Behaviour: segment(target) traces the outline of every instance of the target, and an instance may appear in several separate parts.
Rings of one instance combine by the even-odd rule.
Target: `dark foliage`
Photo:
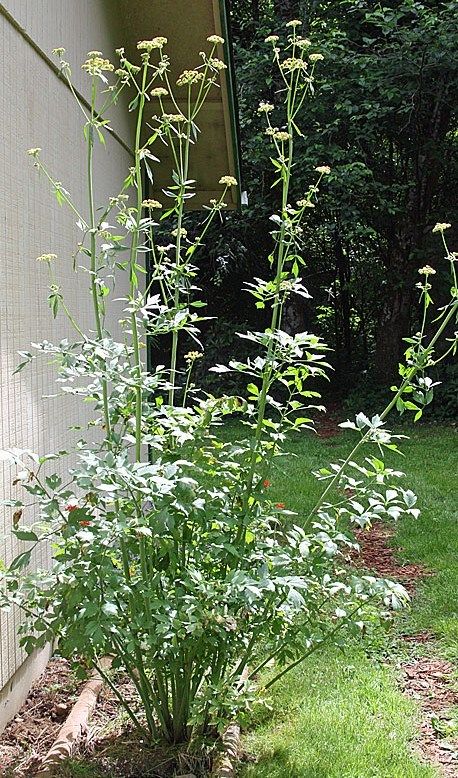
[[[427,263],[436,266],[441,259],[430,233],[437,220],[458,224],[458,206],[455,183],[458,164],[458,65],[457,54],[458,7],[454,1],[383,0],[344,0],[318,3],[314,0],[232,0],[231,5],[242,142],[243,188],[248,192],[249,204],[240,214],[226,214],[223,234],[214,242],[210,237],[203,271],[210,316],[217,311],[236,324],[247,318],[242,283],[259,270],[270,247],[269,218],[275,205],[268,149],[256,108],[261,98],[277,103],[279,85],[271,77],[270,49],[263,40],[271,32],[283,34],[285,21],[294,18],[302,19],[304,35],[311,40],[310,52],[323,53],[314,100],[306,102],[299,124],[304,130],[296,179],[298,197],[310,186],[316,164],[329,164],[333,170],[318,195],[304,232],[305,283],[314,298],[314,307],[301,299],[289,307],[284,326],[292,331],[312,329],[326,338],[334,350],[335,386],[342,393],[369,374],[376,383],[392,378],[404,348],[403,338],[417,323],[416,286],[418,268]],[[435,303],[440,303],[442,278],[437,274],[434,290]],[[213,347],[220,335],[212,331]],[[224,338],[237,326],[226,328]],[[449,243],[454,249],[453,229]]]

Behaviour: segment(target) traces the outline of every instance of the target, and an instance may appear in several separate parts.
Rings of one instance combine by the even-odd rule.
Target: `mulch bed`
[[[418,581],[433,574],[420,564],[404,564],[397,559],[396,554],[403,549],[395,548],[390,544],[395,533],[394,529],[391,525],[380,522],[375,524],[368,530],[356,530],[355,535],[361,550],[359,555],[355,559],[355,565],[366,568],[376,572],[378,576],[395,579],[401,582],[412,595]]]
[[[444,776],[451,778],[456,778],[458,774],[458,743],[447,742],[445,737],[449,711],[454,706],[458,705],[458,691],[451,685],[451,679],[454,669],[452,664],[440,659],[421,658],[403,665],[403,689],[408,696],[414,699],[420,704],[423,714],[420,729],[420,747],[423,754],[427,757],[428,761],[439,766]]]
[[[402,688],[406,695],[415,700],[420,705],[422,718],[416,746],[425,761],[438,767],[445,778],[458,778],[458,743],[448,741],[446,736],[451,707],[458,705],[458,689],[453,683],[452,679],[455,668],[452,664],[442,659],[421,657],[402,664]],[[355,561],[357,565],[374,571],[380,576],[401,581],[412,596],[419,581],[433,574],[421,564],[403,564],[396,556],[401,549],[392,546],[393,527],[384,523],[376,523],[368,530],[360,530],[355,533],[362,552]],[[415,634],[402,635],[403,640],[413,647],[433,643],[434,635],[425,631]]]
[[[207,776],[211,770],[212,748],[202,748],[194,754],[179,747],[148,747],[131,725],[129,719],[120,709],[117,699],[111,690],[104,687],[89,723],[89,732],[76,749],[70,763],[55,771],[55,775],[64,778],[80,775],[97,778],[169,778],[193,774],[197,778]],[[0,778],[31,778],[35,775],[77,698],[81,685],[73,676],[69,663],[59,657],[51,660],[44,674],[34,684],[25,703],[0,737]],[[135,705],[137,701],[134,687],[127,678],[121,676],[118,680],[118,690]]]
[[[338,424],[343,420],[340,406],[336,404],[328,403],[325,413],[320,413],[315,422],[315,426],[318,437],[325,439],[337,437],[342,431]]]
[[[80,683],[76,681],[66,660],[56,657],[50,661],[44,674],[34,683],[26,701],[19,712],[8,725],[0,738],[0,776],[7,778],[11,776],[18,777],[33,775],[55,739],[76,698]]]

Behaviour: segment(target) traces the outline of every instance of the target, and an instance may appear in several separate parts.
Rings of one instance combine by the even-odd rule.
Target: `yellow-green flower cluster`
[[[322,175],[327,175],[331,173],[331,169],[330,167],[326,165],[322,165],[315,168],[315,171]]]
[[[279,36],[277,35],[271,35],[267,37],[266,36],[265,41],[266,43],[270,43],[274,44],[278,42],[279,38]]]
[[[441,232],[442,233],[447,229],[451,228],[451,223],[436,223],[432,230],[433,233]]]
[[[32,148],[28,149],[27,154],[36,158],[40,154],[41,150],[41,148],[37,147],[36,148]]]
[[[211,68],[215,70],[220,71],[227,68],[226,64],[221,60],[217,58],[211,57],[208,60],[208,64]]]
[[[159,36],[149,40],[142,40],[137,43],[137,50],[144,50],[150,52],[154,49],[162,49],[164,45],[168,44],[168,39],[165,37]]]
[[[261,102],[259,105],[258,110],[259,113],[266,113],[266,114],[274,110],[274,105],[270,103],[265,102]]]
[[[185,116],[181,114],[168,114],[166,113],[162,115],[162,120],[165,124],[176,123],[180,123],[184,121],[185,121]]]
[[[152,89],[150,93],[152,97],[164,97],[168,95],[169,94],[167,89],[163,87],[157,87],[153,89]]]
[[[207,39],[208,42],[215,45],[224,43],[224,38],[220,36],[215,34],[216,35],[210,35]]]
[[[192,363],[199,359],[203,357],[203,353],[196,351],[191,351],[187,353],[184,357],[187,362]]]
[[[217,199],[213,198],[214,199],[210,199],[210,204],[213,208],[214,209],[219,211],[225,208],[227,208],[227,203],[226,203],[222,201],[218,201]]]
[[[179,228],[181,229],[176,229],[172,231],[172,237],[178,238],[176,237],[186,238],[188,233],[186,229],[184,228]]]
[[[176,82],[179,87],[183,86],[190,85],[197,83],[203,80],[204,75],[201,71],[195,70],[185,70],[179,77]]]
[[[428,276],[436,274],[436,272],[431,266],[427,265],[417,270],[420,275]]]
[[[228,175],[224,175],[226,176],[221,177],[219,181],[219,184],[224,185],[228,187],[237,186],[238,184],[237,180],[235,177]]]
[[[295,19],[290,21],[286,24],[287,29],[288,28],[294,28],[300,26],[302,26],[302,22],[299,20]]]
[[[146,208],[151,210],[160,209],[162,208],[162,204],[158,201],[154,199],[144,199],[142,203],[142,208]]]
[[[283,61],[280,66],[283,71],[287,72],[291,72],[297,70],[307,70],[307,65],[301,58],[291,57]]]
[[[306,48],[310,46],[311,45],[311,41],[309,39],[305,38],[297,38],[295,42],[296,45],[301,48]]]
[[[102,52],[98,51],[92,51],[88,53],[88,59],[83,63],[82,68],[84,70],[91,76],[99,76],[103,71],[108,72],[113,72],[115,68],[113,64],[107,59],[102,56]]]
[[[285,142],[291,139],[292,136],[289,132],[276,130],[273,134],[272,137],[276,140],[280,142]]]
[[[36,261],[48,263],[48,264],[53,261],[57,260],[57,255],[53,253],[47,253],[39,256]]]
[[[319,61],[324,60],[324,56],[322,54],[318,53],[311,53],[309,57],[309,61],[313,63]]]

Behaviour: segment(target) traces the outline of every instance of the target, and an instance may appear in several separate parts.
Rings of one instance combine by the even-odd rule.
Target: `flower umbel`
[[[189,363],[193,363],[198,359],[202,358],[203,356],[204,355],[200,352],[196,351],[191,351],[184,355],[184,359]]]
[[[113,72],[115,68],[113,64],[108,59],[101,57],[101,52],[95,51],[88,52],[88,58],[81,67],[91,76],[100,76],[103,71],[108,72]]]
[[[215,34],[216,35],[210,35],[207,39],[208,42],[216,45],[219,44],[223,44],[224,42],[224,38],[220,36]]]
[[[152,97],[159,97],[166,96],[169,94],[167,89],[163,87],[157,87],[153,89],[152,89],[150,93]]]
[[[159,36],[149,40],[144,40],[137,42],[137,50],[144,50],[150,53],[154,49],[162,49],[164,45],[166,45],[168,41],[166,37]]]
[[[154,199],[147,199],[142,201],[142,207],[145,208],[152,210],[156,209],[160,209],[162,208],[162,204],[158,201]]]
[[[274,110],[274,105],[270,103],[265,102],[261,102],[259,105],[258,110],[259,113],[266,113],[266,114]]]
[[[451,227],[451,223],[436,223],[432,230],[433,233],[442,232],[443,232]]]
[[[182,86],[191,85],[203,80],[204,76],[203,72],[196,70],[185,70],[178,78],[176,82],[177,86],[181,87]]]
[[[43,254],[38,257],[37,257],[36,261],[41,262],[48,263],[48,264],[53,261],[57,260],[57,255],[53,253],[45,253],[47,254]]]
[[[237,186],[238,184],[237,180],[235,177],[228,175],[221,177],[220,181],[219,179],[219,184],[224,185],[228,187]]]

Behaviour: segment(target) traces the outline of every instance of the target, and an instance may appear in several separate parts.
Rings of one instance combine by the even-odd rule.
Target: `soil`
[[[149,748],[132,726],[120,708],[114,693],[105,687],[100,696],[89,725],[87,736],[77,747],[70,762],[55,771],[56,778],[72,778],[78,776],[85,778],[170,778],[193,775],[198,778],[208,775],[211,768],[212,747],[200,749],[197,755],[177,747]],[[78,695],[81,684],[75,679],[68,662],[60,658],[51,660],[44,674],[35,682],[24,705],[0,737],[0,778],[31,778],[36,775],[43,759],[47,754]],[[135,689],[127,678],[118,678],[118,690],[135,705],[137,701]]]
[[[406,694],[417,701],[420,705],[422,710],[422,718],[419,741],[421,752],[425,755],[429,762],[440,767],[443,774],[449,778],[457,778],[458,772],[458,742],[453,743],[447,740],[447,730],[450,725],[454,726],[451,711],[452,707],[458,705],[458,691],[452,686],[451,679],[454,669],[452,664],[441,659],[420,658],[403,665],[403,687]]]
[[[430,571],[421,564],[405,564],[399,561],[397,555],[402,549],[394,548],[391,544],[395,531],[391,525],[380,522],[373,524],[369,530],[357,530],[355,534],[361,550],[354,562],[357,566],[369,569],[377,573],[381,577],[392,578],[401,582],[412,595],[419,580],[431,575]]]
[[[26,701],[19,712],[8,725],[0,738],[0,776],[7,778],[33,775],[45,755],[53,743],[77,696],[79,682],[75,680],[67,660],[56,658],[50,661],[44,674],[34,683]]]
[[[420,730],[416,745],[424,761],[439,768],[444,778],[458,778],[458,743],[456,739],[456,716],[453,715],[452,708],[458,705],[458,687],[453,683],[454,665],[442,659],[423,656],[402,664],[401,669],[402,676],[401,685],[406,695],[416,701],[421,710]],[[376,523],[368,530],[361,530],[356,533],[362,552],[354,562],[359,566],[372,570],[381,576],[401,581],[413,597],[417,583],[432,573],[420,564],[405,564],[397,558],[397,554],[403,550],[392,545],[394,530],[391,526],[383,523]],[[434,650],[434,636],[426,631],[415,634],[402,635],[403,640],[409,644],[414,656],[416,646]]]
[[[336,437],[340,434],[342,430],[338,425],[343,420],[341,407],[337,404],[327,403],[326,413],[320,413],[315,422],[315,426],[318,437],[325,439]]]

